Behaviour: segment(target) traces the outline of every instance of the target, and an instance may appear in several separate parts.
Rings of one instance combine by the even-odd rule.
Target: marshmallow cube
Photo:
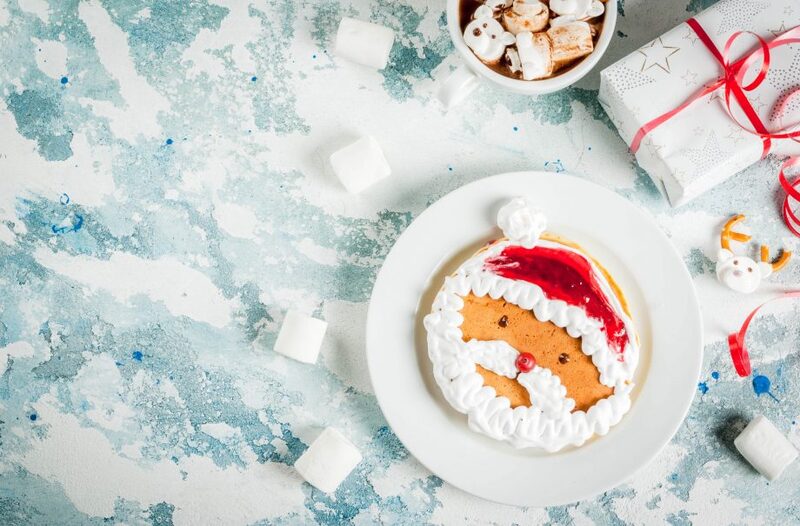
[[[333,153],[330,157],[330,164],[334,172],[348,192],[355,194],[360,192],[377,182],[391,175],[391,170],[377,141],[371,136],[365,136]]]
[[[295,468],[304,479],[312,485],[326,493],[332,493],[358,464],[362,460],[362,456],[357,448],[345,437],[335,429],[328,427],[320,435],[294,464]]]
[[[335,51],[337,55],[354,62],[377,69],[382,69],[386,66],[394,40],[394,32],[389,28],[375,24],[346,17],[341,20],[336,36]]]
[[[437,97],[445,108],[449,109],[463,102],[475,89],[479,85],[478,77],[470,70],[465,65],[461,65],[448,76],[440,86],[437,93]]]
[[[554,72],[553,51],[551,42],[547,35],[543,33],[539,33],[521,32],[516,37],[516,43],[524,80],[534,80],[549,77]]]
[[[788,465],[792,463],[798,456],[798,451],[786,437],[762,414],[751,421],[734,441],[735,446],[748,462],[760,473],[771,481],[777,479]]]
[[[305,315],[296,311],[289,311],[286,315],[274,346],[274,351],[301,362],[312,364],[316,362],[327,326],[326,322]]]

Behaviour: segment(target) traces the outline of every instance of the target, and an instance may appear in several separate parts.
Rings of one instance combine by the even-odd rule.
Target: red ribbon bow
[[[794,125],[775,131],[768,130],[747,98],[746,93],[755,90],[765,79],[769,70],[772,49],[800,42],[800,25],[792,28],[768,41],[750,31],[737,31],[729,37],[721,53],[717,47],[696,19],[690,18],[686,22],[721,66],[723,73],[719,78],[705,86],[674,109],[644,124],[637,132],[632,140],[630,148],[633,153],[637,152],[644,137],[660,125],[666,122],[698,100],[724,86],[725,107],[732,120],[742,129],[761,138],[763,145],[762,159],[769,153],[774,139],[789,139],[797,141],[800,136],[800,129],[789,131]],[[800,238],[800,219],[791,208],[790,198],[800,202],[800,177],[789,183],[784,172],[789,168],[800,164],[800,158],[794,157],[788,159],[781,168],[779,175],[780,184],[787,193],[783,205],[783,217],[791,232]],[[730,57],[732,45],[743,34],[753,35],[759,44],[758,48],[734,62]],[[758,73],[750,83],[743,85],[745,75],[760,57],[764,57]],[[752,126],[752,129],[744,125],[735,117],[732,107],[732,100],[736,103]],[[789,100],[800,93],[800,88],[796,88],[785,97],[781,106],[785,106]]]
[[[778,297],[763,303],[753,310],[744,321],[739,331],[732,333],[728,336],[728,343],[730,352],[734,365],[736,371],[741,377],[745,377],[751,374],[751,366],[748,352],[745,343],[746,334],[750,324],[761,308],[772,302],[784,299],[795,298],[800,297],[800,291],[794,291],[785,293]]]

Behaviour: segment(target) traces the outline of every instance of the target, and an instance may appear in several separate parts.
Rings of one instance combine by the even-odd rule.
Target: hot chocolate
[[[562,73],[593,52],[602,27],[606,4],[599,0],[461,0],[459,6],[459,20],[464,41],[478,59],[494,71],[508,77],[523,80],[540,80]]]

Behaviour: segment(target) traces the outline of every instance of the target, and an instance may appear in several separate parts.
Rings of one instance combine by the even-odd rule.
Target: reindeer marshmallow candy
[[[762,245],[760,251],[760,261],[756,262],[749,257],[734,254],[730,246],[730,241],[746,242],[750,241],[751,236],[730,230],[733,226],[745,219],[744,215],[739,214],[730,219],[723,227],[720,238],[721,246],[717,256],[716,273],[718,280],[727,287],[737,292],[750,293],[756,290],[764,278],[781,269],[787,264],[791,256],[791,252],[783,251],[778,259],[774,263],[769,263],[769,247]]]
[[[471,429],[520,448],[539,448],[552,452],[571,445],[578,447],[594,435],[605,435],[630,408],[634,374],[639,358],[638,340],[623,295],[606,270],[573,243],[545,233],[546,218],[520,197],[500,209],[496,221],[506,237],[489,243],[447,277],[424,321],[428,336],[428,349],[436,380],[446,400],[460,413],[465,413]]]

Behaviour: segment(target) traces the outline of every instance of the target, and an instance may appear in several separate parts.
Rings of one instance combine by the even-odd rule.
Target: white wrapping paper
[[[692,105],[645,136],[635,157],[674,207],[683,204],[759,160],[763,151],[762,139],[739,128],[725,108],[723,87]],[[689,25],[682,23],[601,72],[600,101],[628,146],[641,126],[678,106],[703,87],[723,75],[720,65]],[[800,2],[796,0],[722,0],[694,17],[722,52],[729,37],[738,30],[749,30],[768,40],[800,23]],[[756,90],[748,93],[748,97],[769,131],[797,123],[800,119],[800,97],[790,99],[780,119],[773,106],[781,94],[800,85],[800,46],[783,46],[773,54],[768,76]],[[732,49],[732,56],[738,58],[753,50],[756,43],[755,37],[741,36]],[[800,153],[800,145],[790,140],[774,140],[771,152],[784,155]],[[749,123],[733,102],[734,113],[744,125]],[[745,85],[754,78],[760,62],[745,79]]]

